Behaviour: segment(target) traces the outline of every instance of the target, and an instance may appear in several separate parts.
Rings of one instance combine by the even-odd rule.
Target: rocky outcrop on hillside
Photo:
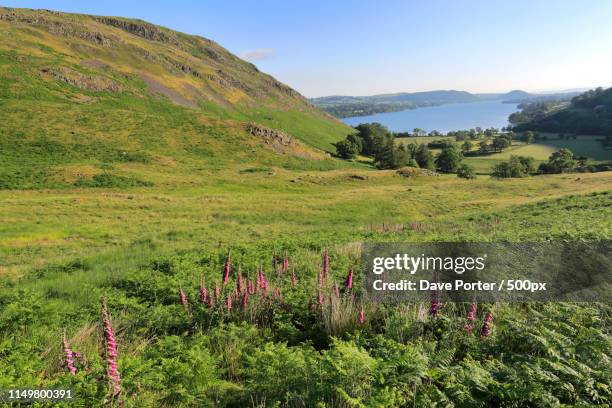
[[[46,29],[49,33],[66,37],[73,37],[78,38],[100,45],[107,47],[112,45],[113,41],[118,39],[112,39],[104,34],[94,30],[90,30],[80,25],[65,21],[59,22],[48,18],[41,14],[27,14],[17,13],[8,7],[7,9],[0,9],[0,20],[25,24],[36,26]]]
[[[149,40],[172,44],[173,45],[178,46],[179,44],[178,40],[161,29],[157,26],[143,21],[122,19],[111,17],[93,17],[94,20],[106,25],[112,26],[138,36]]]
[[[56,67],[52,68],[43,68],[41,71],[43,75],[85,90],[99,92],[120,92],[122,89],[120,85],[111,79],[105,77],[93,75],[87,75],[65,67]]]
[[[422,176],[439,176],[439,174],[434,171],[426,169],[421,168],[409,167],[404,167],[396,171],[398,174],[403,177],[409,177],[407,178]]]
[[[252,135],[257,137],[263,140],[265,144],[271,145],[272,147],[277,146],[289,146],[292,144],[292,140],[291,136],[277,130],[261,126],[255,123],[250,123],[246,125],[247,131]]]

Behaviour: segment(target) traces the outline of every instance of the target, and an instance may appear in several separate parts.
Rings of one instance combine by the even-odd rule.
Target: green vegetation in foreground
[[[610,307],[604,304],[478,304],[472,332],[464,330],[469,304],[442,304],[435,318],[429,315],[429,305],[390,305],[362,302],[360,274],[355,275],[356,303],[351,303],[350,291],[342,289],[343,300],[334,300],[333,306],[317,306],[317,275],[323,247],[330,247],[330,279],[325,291],[331,291],[332,282],[343,283],[348,269],[359,264],[359,241],[541,240],[546,239],[610,239],[611,192],[573,195],[515,205],[498,201],[503,196],[517,204],[508,192],[528,193],[530,189],[512,182],[494,183],[496,194],[483,208],[478,208],[477,197],[468,204],[434,200],[447,208],[448,215],[424,220],[414,228],[363,229],[339,233],[321,217],[311,218],[320,233],[291,234],[292,224],[283,222],[280,232],[267,227],[267,235],[256,243],[239,243],[238,237],[218,248],[209,240],[202,241],[204,248],[167,251],[174,240],[185,239],[180,234],[141,241],[105,252],[78,256],[28,269],[19,279],[3,279],[0,288],[0,332],[5,356],[0,362],[0,387],[73,387],[81,405],[102,406],[108,393],[100,334],[100,299],[106,297],[118,346],[118,361],[124,405],[137,407],[172,406],[244,406],[256,401],[261,406],[314,406],[325,403],[335,407],[353,404],[391,406],[446,404],[464,405],[530,405],[546,406],[607,404],[612,398],[610,388]],[[200,304],[198,287],[203,281],[211,294],[215,285],[221,286],[225,258],[230,248],[232,257],[230,285],[234,285],[237,266],[254,276],[257,267],[262,264],[271,285],[270,302],[258,303],[252,295],[246,314],[236,301],[231,313],[223,301],[211,309]],[[292,287],[288,271],[280,278],[273,272],[272,255],[277,255],[279,269],[283,255],[288,253],[299,283]],[[84,356],[76,361],[77,375],[71,376],[65,367],[61,339],[65,331],[70,348]],[[423,183],[436,194],[442,194],[450,182],[462,192],[461,184],[492,194],[486,186],[447,178],[439,185]],[[569,186],[571,180],[558,176],[544,176],[551,188]],[[484,318],[491,312],[493,319],[487,337],[481,335]],[[186,293],[189,311],[180,302],[179,287]],[[359,324],[360,304],[364,306],[364,324]],[[282,291],[282,300],[272,295],[278,286]],[[606,174],[586,174],[587,179]],[[531,194],[542,196],[536,187]],[[229,226],[236,218],[226,217]]]

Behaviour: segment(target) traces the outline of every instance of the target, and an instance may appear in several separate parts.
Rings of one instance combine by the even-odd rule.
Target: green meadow
[[[479,174],[489,174],[495,165],[508,160],[512,155],[529,156],[535,159],[536,164],[547,161],[550,155],[556,151],[564,148],[569,149],[577,156],[582,156],[587,157],[589,163],[598,163],[612,160],[612,149],[604,149],[601,142],[602,138],[601,136],[580,135],[575,139],[560,138],[559,134],[545,133],[541,135],[546,136],[545,140],[540,139],[535,141],[531,144],[526,144],[520,141],[513,141],[513,145],[498,153],[489,154],[482,156],[470,156],[465,158],[465,162],[474,167],[475,171]],[[437,137],[418,137],[398,138],[398,143],[411,143],[426,144],[436,140],[446,139],[453,140],[453,138]],[[439,153],[440,149],[431,149],[434,154]],[[474,150],[476,150],[478,141],[474,141]]]

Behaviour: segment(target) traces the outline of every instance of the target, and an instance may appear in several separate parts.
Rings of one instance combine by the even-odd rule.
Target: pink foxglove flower
[[[475,318],[476,308],[476,303],[472,303],[468,314],[467,321],[466,325],[464,326],[464,330],[470,333],[473,329],[473,322]]]
[[[226,300],[226,306],[228,311],[231,311],[232,309],[232,298],[231,294],[228,294]]]
[[[297,283],[297,277],[295,271],[295,265],[292,270],[291,277],[291,283],[293,287],[295,287]]]
[[[215,299],[217,299],[218,300],[220,296],[220,289],[216,284],[215,287]]]
[[[75,375],[76,375],[77,370],[75,366],[74,365],[74,354],[67,341],[65,336],[64,334],[63,341],[63,347],[66,367],[70,373],[70,374]]]
[[[438,313],[439,306],[440,304],[437,290],[433,290],[431,293],[431,300],[430,313],[433,317],[437,317]]]
[[[244,309],[246,307],[249,296],[249,290],[245,291],[242,298],[241,307]]]
[[[229,279],[230,270],[231,264],[231,253],[228,253],[228,255],[225,264],[224,274],[223,281],[223,285],[225,285],[228,283]]]
[[[488,312],[486,316],[481,330],[481,336],[484,337],[488,337],[490,333],[493,317],[492,313]]]
[[[211,309],[214,307],[214,298],[213,296],[209,296],[208,299],[208,308]]]
[[[359,315],[359,322],[362,326],[365,322],[364,309],[362,305],[360,308]]]
[[[346,278],[345,285],[345,289],[348,290],[352,289],[353,285],[353,271],[354,270],[350,269]]]
[[[289,260],[287,255],[285,255],[283,259],[282,273],[284,274],[285,273],[288,271],[289,264]]]
[[[188,309],[189,307],[188,301],[185,293],[182,288],[183,287],[179,287],[179,299],[181,304],[182,304],[185,309]]]
[[[102,314],[105,338],[106,339],[107,373],[111,386],[111,396],[118,396],[121,391],[121,381],[119,372],[117,368],[117,346],[112,327],[109,314],[105,303],[103,303],[102,310]]]
[[[207,301],[207,290],[205,286],[201,284],[200,289],[200,297],[202,304],[206,305]]]
[[[318,304],[321,306],[323,306],[323,295],[320,290],[319,292],[318,290]]]

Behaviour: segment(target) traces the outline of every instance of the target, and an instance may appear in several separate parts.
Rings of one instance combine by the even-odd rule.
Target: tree
[[[499,152],[503,151],[503,149],[508,147],[511,146],[512,140],[510,135],[506,134],[495,137],[492,144],[495,151],[499,151]]]
[[[527,131],[525,134],[525,141],[528,145],[529,144],[533,143],[535,136],[533,132],[531,131]]]
[[[493,167],[492,176],[499,178],[518,178],[525,177],[535,172],[534,160],[533,157],[519,156],[512,155],[508,162],[503,162]]]
[[[482,140],[479,144],[479,154],[484,154],[488,153],[489,149],[489,146],[487,141],[486,140]]]
[[[431,170],[434,169],[434,158],[432,153],[429,149],[425,144],[420,144],[418,148],[414,157],[417,162],[419,167]]]
[[[415,137],[419,137],[426,136],[426,134],[427,134],[425,130],[420,128],[414,128],[413,130],[413,134]]]
[[[408,150],[404,144],[400,144],[397,146],[394,145],[393,154],[393,168],[398,168],[402,167],[407,166],[410,160],[411,160],[411,156]]]
[[[377,167],[381,169],[395,169],[406,166],[410,159],[410,157],[407,150],[403,144],[396,146],[392,138],[389,138],[381,149],[377,153],[374,158]]]
[[[360,154],[363,148],[363,141],[361,137],[357,134],[349,134],[346,138],[346,140],[352,143],[358,147],[358,151]]]
[[[385,144],[387,139],[391,137],[387,128],[379,123],[368,123],[364,124],[361,124],[356,127],[358,137],[361,139],[362,143],[361,153],[367,156],[374,156]]]
[[[461,148],[463,153],[465,154],[471,151],[472,147],[472,142],[471,142],[468,140],[466,140],[462,145],[462,147]]]
[[[463,163],[464,164],[461,164],[457,170],[457,176],[461,178],[470,179],[475,179],[476,177],[475,171],[474,171],[473,167],[472,167],[467,164]]]
[[[419,148],[419,144],[416,143],[416,141],[413,141],[413,142],[405,146],[411,158],[416,159],[416,156]]]
[[[354,159],[359,152],[359,146],[355,144],[347,138],[338,142],[334,144],[336,151],[337,156],[344,159]]]
[[[450,173],[455,173],[461,163],[463,156],[460,150],[455,144],[450,144],[445,146],[436,159],[436,165],[439,170],[443,172]]]
[[[550,174],[570,172],[576,168],[576,160],[574,160],[574,154],[568,149],[562,149],[551,154],[547,163],[542,163],[539,168],[539,172]]]

